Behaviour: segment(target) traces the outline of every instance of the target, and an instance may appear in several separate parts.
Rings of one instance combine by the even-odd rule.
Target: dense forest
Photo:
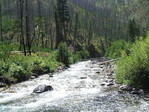
[[[136,86],[147,88],[146,86],[149,80],[144,81],[145,78],[149,79],[148,75],[149,71],[148,64],[149,57],[148,48],[148,43],[147,32],[149,29],[149,0],[41,0],[0,0],[0,77],[1,75],[0,82],[4,82],[8,84],[19,82],[26,80],[30,78],[30,74],[42,74],[54,71],[58,66],[63,65],[68,66],[71,64],[81,60],[81,59],[94,58],[98,58],[104,56],[111,58],[122,58],[118,64],[118,73],[117,78],[119,82]],[[134,51],[139,49],[138,45],[143,46],[140,48],[140,52]],[[135,68],[131,67],[132,63],[136,65]],[[130,65],[127,65],[130,59],[131,60]],[[142,67],[139,66],[142,61]],[[145,53],[147,57],[143,57]],[[134,54],[137,52],[139,54]],[[142,73],[144,74],[142,78]],[[137,73],[136,78],[134,78]],[[141,80],[137,81],[139,80],[141,76]],[[134,57],[138,57],[134,59]]]

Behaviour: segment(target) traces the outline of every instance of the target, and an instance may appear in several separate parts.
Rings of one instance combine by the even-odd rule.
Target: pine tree
[[[75,15],[75,22],[74,35],[74,42],[76,42],[77,35],[79,23],[79,19],[78,14],[77,12]]]
[[[57,39],[56,46],[58,46],[58,45],[61,41],[65,41],[67,40],[68,26],[70,19],[70,14],[69,9],[67,4],[67,0],[57,0],[57,7],[55,13],[55,17],[57,32]]]
[[[129,40],[133,42],[137,39],[134,39],[140,35],[140,31],[137,25],[135,20],[134,19],[130,19],[129,22],[129,35],[130,39]]]

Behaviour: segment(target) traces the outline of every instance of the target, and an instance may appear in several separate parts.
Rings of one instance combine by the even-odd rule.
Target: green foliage
[[[149,89],[148,84],[149,86],[149,34],[148,37],[145,39],[139,40],[134,43],[131,49],[131,52],[129,56],[124,53],[123,54],[122,58],[118,61],[117,66],[117,79],[118,81],[132,86],[135,87]]]
[[[113,59],[121,57],[122,53],[125,52],[126,52],[127,56],[128,55],[130,51],[129,50],[131,46],[131,43],[127,42],[124,40],[120,40],[115,42],[111,45],[112,46],[108,48],[105,54],[105,56],[111,59],[115,58]]]
[[[24,66],[19,66],[15,64],[11,64],[9,70],[10,77],[11,77],[15,78],[17,82],[19,82],[27,80],[29,77],[29,73],[22,67]]]
[[[58,66],[58,62],[56,60],[56,53],[54,52],[46,53],[42,53],[36,52],[38,53],[35,53],[30,56],[25,56],[21,53],[10,53],[10,54],[9,58],[5,59],[5,62],[4,60],[0,60],[0,76],[2,76],[6,77],[12,82],[19,82],[24,81],[28,79],[29,79],[31,73],[37,73],[35,74],[40,75],[42,74],[51,72],[57,68]]]
[[[46,48],[34,46],[32,46],[32,50],[34,50],[36,52],[51,52],[50,48]]]
[[[81,61],[81,59],[85,59],[89,58],[89,52],[85,50],[81,50],[83,51],[78,51],[75,53],[73,53],[69,59],[70,64],[71,64]]]
[[[6,73],[7,73],[9,69],[9,65],[4,63],[4,61],[0,61],[0,76],[2,76]]]
[[[69,59],[71,55],[71,54],[67,45],[64,41],[64,43],[61,42],[59,45],[57,55],[57,59],[60,63],[61,62],[67,66],[69,66],[70,62],[69,63]]]
[[[0,60],[4,60],[4,61],[9,58],[11,49],[11,46],[8,44],[4,44],[0,43],[1,44],[0,47]]]
[[[131,20],[129,20],[129,33],[130,39],[129,40],[133,42],[136,40],[136,36],[137,38],[140,34],[140,31],[138,26],[137,25],[135,20],[133,19]]]

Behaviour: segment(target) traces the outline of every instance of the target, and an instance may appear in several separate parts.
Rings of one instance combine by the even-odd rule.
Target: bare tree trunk
[[[30,12],[29,8],[30,10],[29,4],[30,6],[29,0],[26,0],[26,42],[28,49],[29,55],[31,55],[31,45],[30,41],[31,37],[31,33],[30,29],[31,31],[31,25],[30,27],[31,21],[30,20],[31,14],[30,16]]]
[[[23,15],[24,9],[23,11],[24,7],[23,8],[24,4],[24,0],[20,0],[20,21],[21,25],[20,23],[21,29],[21,34],[23,47],[24,51],[24,55],[26,56],[26,47],[24,35],[23,22]]]
[[[0,31],[1,41],[3,45],[3,33],[2,35],[3,31],[2,33],[3,26],[2,21],[3,21],[2,16],[2,2],[0,0]]]

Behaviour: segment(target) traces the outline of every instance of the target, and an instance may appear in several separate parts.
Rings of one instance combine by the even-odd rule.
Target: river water
[[[92,61],[88,60],[90,61],[85,61],[77,63],[73,65],[68,69],[64,71],[59,73],[55,73],[53,77],[49,77],[49,75],[44,75],[39,77],[39,78],[24,82],[14,85],[0,92],[0,112],[149,112],[149,101],[145,101],[143,96],[138,96],[127,93],[122,92],[118,92],[118,88],[116,86],[110,87],[105,87],[101,86],[101,84],[106,76],[103,74],[99,74],[100,71],[102,71],[102,68],[99,68],[99,62],[97,61]],[[32,92],[37,86],[43,84],[51,85],[55,89],[54,90],[39,94],[32,94]]]

